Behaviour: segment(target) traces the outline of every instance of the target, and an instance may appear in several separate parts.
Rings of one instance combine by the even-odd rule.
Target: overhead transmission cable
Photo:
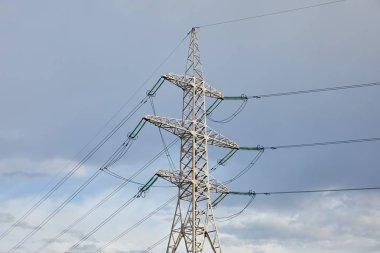
[[[72,169],[62,178],[57,182],[53,188],[52,188],[37,202],[22,216],[0,235],[0,240],[4,238],[7,235],[16,227],[21,223],[36,209],[42,204],[58,189],[80,168],[114,135],[125,123],[128,120],[134,115],[143,104],[141,101],[136,107],[134,107],[132,111],[126,115],[121,122],[115,126],[113,130],[104,137],[85,157]]]
[[[255,194],[250,193],[251,198],[243,209],[244,210],[239,211],[239,212],[232,215],[220,218],[218,219],[222,221],[222,222],[225,221],[232,219],[238,216],[245,211],[248,207],[248,206],[252,204]],[[327,142],[329,143],[338,144],[355,142],[359,141],[357,140],[350,140],[349,142],[345,141],[333,142]],[[116,238],[113,239],[111,243],[115,241],[116,240],[120,239],[123,235],[120,235]],[[255,158],[251,164],[255,164],[256,161],[257,163],[258,158]],[[367,139],[360,139],[360,143],[361,142],[364,140],[369,140]],[[261,153],[260,151],[259,154],[262,154],[263,151],[261,149]],[[237,174],[241,176],[241,173]],[[126,230],[129,231],[127,232],[126,233],[130,232],[130,230]],[[258,157],[259,157],[260,156],[255,156]],[[293,146],[295,145],[290,145]],[[290,192],[285,192],[288,193]],[[305,145],[304,143],[303,145]],[[307,143],[306,145],[308,145]],[[297,146],[299,146],[298,144]],[[278,147],[280,147],[279,145]],[[243,171],[245,171],[244,169]],[[352,188],[351,190],[353,190]],[[229,192],[228,194],[230,194]],[[266,194],[268,194],[267,192]]]
[[[101,173],[101,170],[97,170],[94,174],[83,183],[76,191],[51,213],[41,221],[39,225],[37,226],[17,243],[17,244],[12,247],[8,252],[9,253],[15,252],[18,249],[29,239],[51,220],[57,213],[61,210],[73,199],[84,189]]]
[[[122,176],[118,174],[107,168],[102,170],[104,171],[103,172],[113,177],[123,181],[126,183],[130,183],[135,184],[140,186],[144,185],[144,184],[130,179]]]
[[[124,181],[137,185],[141,186],[145,184],[142,183],[137,181],[132,180],[129,178],[124,177],[117,173],[109,169],[104,170],[102,171],[109,175],[120,180]],[[177,187],[174,185],[154,185],[151,187],[156,188],[170,188]],[[164,151],[163,149],[162,153]]]
[[[264,151],[265,150],[260,150],[249,164],[242,170],[236,175],[232,178],[228,180],[223,182],[223,184],[229,184],[236,180],[242,176],[246,173],[255,165],[262,155]]]
[[[230,194],[235,195],[243,195],[250,196],[250,200],[248,202],[243,208],[243,209],[236,213],[225,217],[216,218],[219,222],[223,222],[228,221],[237,217],[243,213],[252,203],[256,195],[266,195],[287,194],[295,194],[316,193],[337,192],[358,191],[379,190],[380,190],[380,187],[363,187],[359,188],[346,188],[332,189],[310,190],[305,190],[285,191],[263,192],[257,192],[253,191],[245,192],[235,192],[231,191],[224,194],[223,198],[217,197],[223,200],[225,196]],[[215,206],[220,202],[219,200],[218,202],[213,205]]]
[[[243,209],[238,212],[228,216],[222,217],[216,217],[215,219],[219,222],[225,222],[235,218],[242,214],[247,208],[251,205],[255,198],[255,195],[251,195],[249,201],[247,203],[243,208]]]
[[[136,199],[142,196],[141,195],[141,194],[149,189],[155,181],[156,180],[155,178],[153,182],[151,177],[151,179],[152,183],[144,190],[142,192],[141,188],[138,193],[125,202],[124,202],[122,206],[121,206],[110,215],[94,228],[84,236],[76,243],[69,248],[66,252],[70,252],[74,250],[91,236],[95,233],[123,210],[128,206]],[[178,196],[175,196],[172,198],[162,206],[151,213],[141,221],[135,224],[132,229],[133,229],[149,218],[167,205],[177,197]],[[108,245],[112,243],[112,242],[108,244]]]
[[[240,147],[239,150],[248,150],[259,151],[256,155],[248,165],[236,175],[232,178],[228,180],[223,182],[225,184],[229,184],[242,176],[246,173],[255,165],[262,155],[265,150],[270,149],[272,150],[288,148],[310,147],[317,146],[334,145],[367,142],[380,141],[380,138],[368,138],[366,139],[356,139],[346,140],[334,141],[300,144],[285,145],[277,146],[272,146],[264,147],[259,145],[255,147]],[[238,150],[234,149],[225,155],[222,159],[218,160],[217,164],[210,169],[210,171],[216,170],[220,165],[224,165]],[[124,180],[128,180],[121,176],[113,172],[113,176]],[[170,187],[168,186],[152,186],[155,187]],[[132,182],[140,185],[143,183],[136,182]]]
[[[380,141],[380,138],[369,138],[365,139],[357,139],[345,140],[335,141],[321,142],[301,144],[296,144],[276,146],[272,146],[264,147],[259,145],[251,148],[247,147],[240,147],[239,150],[253,150],[258,152],[251,162],[242,170],[236,175],[232,178],[228,180],[223,182],[225,184],[229,184],[242,176],[246,173],[255,165],[262,155],[264,151],[268,149],[272,150],[290,148],[310,147],[317,146],[321,146],[332,145],[345,144],[356,143],[367,142]],[[228,160],[235,154],[237,150],[233,150],[228,153],[225,157],[218,162],[217,166],[212,167],[210,170],[213,171],[220,165],[222,165]]]
[[[355,139],[346,140],[332,141],[322,142],[310,143],[298,144],[286,145],[272,146],[266,147],[262,147],[264,150],[269,149],[275,150],[276,149],[296,148],[305,147],[324,146],[329,145],[348,144],[353,143],[372,142],[376,141],[380,141],[380,137],[375,137],[375,138]]]
[[[157,154],[135,173],[131,177],[127,178],[122,177],[116,174],[117,173],[112,173],[112,177],[116,175],[122,178],[124,182],[117,187],[88,211],[69,225],[53,238],[49,239],[44,245],[37,250],[37,252],[41,252],[48,246],[56,241],[62,236],[68,232],[78,224],[86,218],[122,189],[130,183],[138,184],[138,185],[142,186],[145,184],[133,181],[135,177],[145,170],[160,157],[164,154],[164,150],[162,150]],[[177,139],[171,141],[167,147],[170,148],[179,140]],[[102,172],[109,174],[111,171],[107,168],[102,168]]]
[[[334,192],[338,192],[357,191],[363,191],[376,190],[380,190],[380,186],[378,187],[371,187],[351,188],[347,188],[331,189],[311,190],[305,190],[287,191],[283,191],[263,192],[252,192],[252,194],[257,195],[269,195],[288,194],[294,194],[313,193],[317,193]]]
[[[320,146],[334,145],[347,144],[356,143],[371,142],[380,141],[380,137],[376,137],[372,138],[357,139],[341,140],[335,141],[317,142],[313,143],[293,144],[286,145],[272,146],[264,146],[258,145],[254,147],[239,147],[239,150],[249,150],[253,151],[266,150],[270,149],[271,150],[293,148],[309,147]]]
[[[276,146],[269,146],[265,147],[260,145],[253,147],[239,147],[239,150],[245,150],[258,151],[256,155],[248,165],[236,175],[232,178],[222,183],[229,184],[242,176],[250,170],[257,162],[261,157],[264,151],[269,149],[272,150],[290,148],[310,147],[317,146],[335,145],[355,143],[368,142],[380,141],[380,137],[376,138],[356,139],[335,141],[321,142],[301,144],[296,144]],[[218,160],[217,164],[210,169],[210,171],[215,171],[219,166],[223,165],[238,151],[237,149],[233,149],[225,155],[222,159]],[[123,180],[129,180],[125,178],[117,174],[118,173],[111,172],[110,175]],[[142,183],[132,181],[132,183],[142,185]],[[168,186],[152,186],[155,187],[170,187]]]
[[[143,187],[139,188],[138,192],[121,206],[105,219],[88,233],[83,237],[75,244],[70,247],[69,250],[68,250],[64,252],[69,252],[75,249],[82,243],[85,241],[96,232],[106,224],[117,215],[128,206],[136,199],[142,197],[146,196],[144,195],[156,181],[158,178],[155,176],[151,177],[148,181]]]
[[[102,171],[104,167],[105,168],[109,167],[113,165],[122,158],[129,149],[133,142],[133,140],[141,129],[142,126],[140,122],[133,132],[127,136],[128,137],[122,144],[97,171],[81,185],[53,211],[46,217],[42,220],[38,226],[37,226],[24,237],[15,245],[7,252],[10,253],[15,252],[19,248],[29,239],[36,233],[40,230],[56,215],[70,202],[86,188]]]
[[[117,173],[114,172],[109,169],[102,170],[111,176],[124,181],[127,181],[134,184],[139,185],[144,185],[143,183],[131,180],[130,178],[126,178]],[[221,165],[225,165],[226,163],[232,156],[234,154],[238,151],[236,149],[231,152],[230,152],[217,162],[217,164],[210,169],[210,171],[214,171],[215,170]],[[169,188],[176,187],[178,186],[172,185],[167,186],[161,185],[154,185],[151,187],[156,188]],[[179,141],[179,139],[176,139],[167,146],[168,149],[172,147],[175,143]],[[250,164],[251,167],[257,162],[258,158],[255,158]],[[265,151],[259,149],[259,154],[260,154]],[[164,148],[160,153],[161,156],[165,150]],[[243,169],[247,171],[247,168]],[[238,173],[241,174],[242,172]],[[245,173],[244,171],[243,174]]]
[[[262,155],[264,151],[269,149],[271,150],[291,148],[311,147],[318,146],[334,145],[345,144],[356,143],[369,142],[380,141],[380,136],[375,138],[358,139],[344,140],[335,141],[319,142],[314,143],[294,144],[289,145],[271,146],[265,147],[259,145],[255,147],[240,147],[239,150],[246,150],[259,151],[256,155],[248,165],[236,175],[232,178],[228,180],[223,182],[225,184],[229,184],[242,176],[246,173],[255,165]],[[232,150],[220,160],[218,161],[217,165],[212,167],[209,171],[213,171],[221,165],[224,165],[238,150]]]
[[[285,145],[279,146],[261,147],[259,146],[254,149],[259,151],[250,163],[242,170],[236,175],[232,178],[228,180],[223,182],[225,184],[229,184],[231,183],[242,176],[250,170],[257,162],[260,158],[264,152],[264,150],[270,149],[275,150],[275,149],[294,148],[308,147],[319,146],[334,145],[343,144],[356,143],[365,142],[380,141],[380,138],[370,138],[366,139],[361,139],[347,140],[337,141],[319,142],[311,143],[299,144]],[[210,171],[214,170],[214,166]],[[240,149],[245,149],[244,147]]]
[[[285,96],[294,95],[308,94],[313,93],[326,92],[342,90],[360,88],[380,86],[380,82],[373,82],[371,83],[366,83],[350,85],[332,87],[313,89],[284,92],[264,94],[260,95],[254,95],[248,96],[243,94],[239,96],[226,96],[222,99],[215,100],[213,104],[207,109],[207,114],[209,119],[214,122],[219,123],[227,123],[233,120],[237,115],[243,111],[246,105],[248,100],[253,99],[261,99],[265,98]],[[231,101],[236,101],[243,101],[242,102],[238,109],[229,116],[224,119],[220,120],[215,119],[211,117],[214,110],[220,105],[222,101]]]
[[[208,119],[212,121],[212,122],[221,123],[228,123],[232,121],[235,117],[243,111],[247,103],[248,99],[242,99],[242,102],[238,108],[229,116],[225,118],[220,120],[215,120],[217,119],[212,118],[211,113],[208,114]]]
[[[121,112],[124,108],[138,93],[154,75],[167,61],[174,53],[185,40],[188,37],[189,33],[186,34],[186,35],[169,54],[154,70],[152,73],[143,83],[132,95],[128,101],[121,106],[121,107],[111,118],[105,125],[98,133],[94,138],[95,139],[100,132]],[[151,94],[152,89],[147,95],[138,105],[138,109],[144,104],[146,103],[148,98],[154,95],[155,94]],[[118,127],[120,124],[120,122],[114,129],[114,131],[117,127],[117,129],[115,132],[122,126]],[[101,170],[107,170],[107,167],[106,167]],[[114,134],[113,132],[110,137],[107,140]],[[162,81],[160,85],[161,85],[163,81]],[[155,93],[156,89],[154,92]]]
[[[59,188],[80,168],[113,136],[125,123],[128,120],[133,116],[143,104],[141,101],[131,112],[126,115],[121,122],[115,126],[113,130],[104,137],[85,157],[71,170],[62,178],[57,182],[55,186],[51,189],[37,202],[21,217],[14,223],[5,231],[0,235],[0,240],[10,233],[10,232],[22,222],[36,209],[42,204]]]
[[[364,139],[346,140],[340,141],[322,142],[305,144],[287,145],[280,146],[264,147],[258,146],[254,148],[248,148],[242,147],[239,149],[246,150],[258,150],[259,152],[249,164],[241,171],[234,177],[222,183],[228,184],[239,178],[255,165],[258,160],[266,149],[274,149],[287,148],[304,147],[317,146],[330,145],[365,142],[374,141],[379,141],[380,138],[367,138],[369,139]],[[252,191],[243,194],[236,192],[222,193],[214,200],[213,205],[214,207],[219,203],[225,198],[227,194],[250,195],[252,198],[248,202],[246,206],[239,212],[229,216],[225,217],[217,218],[221,222],[227,221],[236,217],[243,213],[253,201],[254,197],[257,195],[285,194],[300,193],[332,192],[347,191],[372,190],[376,190],[380,189],[380,187],[368,187],[366,188],[348,188],[328,190],[322,190],[300,191],[271,192],[264,192],[256,193]],[[226,160],[230,159],[235,152],[231,152],[225,156]],[[221,164],[223,164],[223,158]],[[212,170],[217,167],[215,167],[210,170]]]
[[[116,210],[104,220],[89,232],[83,237],[75,244],[71,246],[69,250],[66,252],[69,252],[76,248],[105,225],[112,219],[128,206],[137,198],[141,196],[139,195],[135,195]],[[136,177],[151,164],[153,159],[152,159],[150,163],[146,166],[145,165],[143,170],[141,169],[135,173],[126,181],[124,182],[132,182],[132,180]],[[174,145],[179,139],[175,139],[170,145]],[[157,176],[154,176],[155,180],[157,180]],[[162,151],[158,154],[162,155]],[[153,185],[148,186],[152,188]],[[159,156],[157,154],[155,158]]]
[[[176,199],[179,196],[175,195],[173,196],[163,204],[148,214],[143,218],[133,225],[112,239],[104,245],[95,251],[95,253],[101,252],[102,251],[110,245],[121,238],[125,236],[133,230],[139,226],[144,222],[150,218],[168,205]]]
[[[341,86],[322,88],[316,89],[302,90],[286,92],[274,93],[258,95],[251,96],[247,96],[246,99],[256,99],[274,97],[284,96],[293,95],[298,95],[302,94],[315,93],[333,91],[350,89],[359,88],[371,87],[378,86],[380,85],[380,82],[373,82],[371,83],[366,83],[351,85]],[[228,96],[227,99],[229,98]]]
[[[289,9],[273,12],[268,13],[264,14],[246,17],[222,21],[219,22],[206,24],[198,26],[198,28],[203,28],[222,25],[226,24],[239,22],[266,17],[271,16],[283,14],[293,12],[299,11],[307,9],[319,7],[327,5],[337,4],[338,3],[348,1],[346,0],[337,0],[335,1],[325,2],[323,3],[312,5],[296,8]]]
[[[136,195],[130,198],[130,199],[123,203],[123,205],[121,206],[105,219],[99,224],[95,227],[78,241],[78,242],[73,245],[67,250],[64,252],[70,252],[75,249],[81,244],[85,241],[91,236],[95,233],[106,224],[113,218],[128,206],[136,199]]]
[[[143,251],[142,252],[142,253],[146,253],[150,251],[159,245],[167,240],[170,236],[170,234],[167,235],[156,242]]]
[[[150,213],[138,222],[136,223],[132,226],[125,230],[117,236],[113,238],[113,239],[97,250],[94,252],[97,253],[102,251],[111,244],[123,237],[148,219],[166,206],[171,202],[177,198],[177,195],[175,195],[165,203],[161,206]],[[144,251],[142,252],[148,252],[161,243],[169,237],[169,234],[151,246]],[[74,244],[75,248],[79,246],[78,242],[75,246]],[[89,238],[86,235],[86,237],[85,240]],[[70,252],[71,248],[68,252]],[[262,153],[263,151],[259,152]],[[223,161],[226,162],[226,161],[227,160]],[[155,186],[150,186],[153,187]]]
[[[163,134],[161,128],[157,128],[159,132],[161,140],[162,143],[165,151],[166,156],[170,165],[172,170],[176,169],[175,168],[175,165],[171,156],[168,150]],[[151,96],[150,98],[150,102],[151,106],[154,116],[157,116],[156,110],[154,104],[153,98]]]
[[[36,209],[43,203],[63,184],[85,163],[117,132],[141,107],[142,105],[146,103],[148,97],[149,97],[155,94],[148,93],[148,95],[142,100],[103,138],[88,154],[82,158],[80,162],[62,178],[40,199],[7,229],[0,234],[0,241],[11,232],[31,214]],[[166,63],[175,52],[183,43],[189,35],[188,32],[185,37],[174,47],[164,59],[153,71],[147,78],[139,87],[119,109],[111,117],[80,151],[74,156],[74,158],[84,151],[116,117],[132,100],[165,63]],[[46,185],[42,188],[44,189],[52,182],[54,178]],[[57,175],[64,170],[62,169]]]

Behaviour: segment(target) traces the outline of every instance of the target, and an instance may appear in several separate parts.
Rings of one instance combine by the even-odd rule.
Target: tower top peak
[[[200,57],[200,53],[198,37],[199,28],[197,27],[193,27],[190,32],[190,44],[188,52],[187,62],[186,66],[185,77],[195,78],[201,80],[203,80],[203,68]]]

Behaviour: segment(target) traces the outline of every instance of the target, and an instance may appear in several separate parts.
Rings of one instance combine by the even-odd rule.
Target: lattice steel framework
[[[210,178],[208,167],[208,144],[237,150],[239,145],[206,126],[206,97],[223,99],[222,93],[204,82],[197,35],[198,35],[198,28],[192,28],[185,75],[181,76],[168,73],[162,77],[183,90],[183,101],[182,120],[149,115],[144,117],[145,120],[176,135],[181,139],[180,162],[180,167],[179,171],[167,170],[159,170],[157,175],[174,184],[179,188],[179,194],[166,253],[178,252],[181,241],[184,241],[186,252],[193,253],[203,252],[207,248],[211,248],[213,252],[222,252],[212,207],[211,202],[211,191],[224,192],[228,190],[226,186]],[[210,247],[205,247],[207,242]]]

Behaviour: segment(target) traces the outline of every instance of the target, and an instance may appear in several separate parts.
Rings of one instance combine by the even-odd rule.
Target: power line
[[[71,246],[69,250],[66,252],[69,252],[76,248],[82,243],[95,233],[123,210],[132,203],[134,199],[140,197],[137,194],[134,196],[126,202],[100,223],[83,237],[75,244]],[[148,164],[141,169],[135,173],[126,181],[124,182],[130,182],[136,177],[152,163],[156,159],[165,151],[161,151],[161,152],[148,162]],[[174,145],[178,140],[179,139],[175,139],[174,141],[170,143],[170,146]]]
[[[142,253],[146,253],[150,251],[165,241],[169,238],[170,234],[167,235],[156,242],[143,251],[142,252]]]
[[[95,251],[95,253],[98,253],[102,251],[106,248],[113,243],[126,235],[134,229],[139,226],[144,222],[161,210],[168,205],[177,198],[177,195],[176,195],[172,197],[163,204],[151,212],[132,226],[125,230],[117,236],[115,237],[107,243]]]
[[[76,243],[73,245],[66,251],[64,252],[69,252],[75,249],[82,243],[95,233],[106,224],[113,218],[117,215],[134,201],[137,197],[137,195],[132,196],[130,199],[123,203],[123,205],[121,206],[110,215],[94,228],[84,236]]]
[[[248,166],[241,171],[233,178],[223,183],[229,183],[235,180],[240,177],[244,174],[251,168],[254,166],[254,165],[258,160],[262,154],[264,150],[260,150],[260,151],[250,163]],[[131,178],[126,178],[117,173],[114,172],[107,168],[108,169],[103,169],[103,172],[115,178],[141,186],[144,185],[143,183],[131,180]],[[237,150],[233,150],[232,154],[230,152],[215,165],[210,169],[210,171],[214,171],[221,165],[225,165],[225,163],[233,156],[231,155],[235,154]],[[154,186],[151,187],[156,188],[168,188],[177,187],[175,186],[154,185],[152,185]],[[168,151],[179,139],[175,139],[166,147]],[[164,149],[153,159],[157,159],[160,156],[165,152],[166,153],[165,149]],[[149,164],[151,163],[150,161]]]
[[[124,181],[127,182],[137,185],[141,186],[145,185],[143,183],[132,180],[130,178],[126,178],[108,169],[105,169],[102,171],[109,175],[113,177]],[[154,185],[151,187],[156,188],[172,188],[176,186],[174,186]]]
[[[249,201],[247,203],[243,208],[243,209],[238,212],[228,216],[222,217],[217,217],[216,220],[218,220],[220,222],[225,222],[233,219],[237,217],[243,213],[252,203],[255,198],[255,195],[253,195],[249,196],[251,197]]]
[[[366,83],[350,85],[330,87],[324,88],[313,89],[303,90],[284,92],[256,95],[246,96],[248,95],[243,94],[239,96],[224,96],[223,99],[219,99],[215,100],[213,104],[207,109],[207,115],[210,120],[217,123],[227,123],[231,121],[239,114],[244,110],[246,104],[249,99],[258,99],[274,97],[305,94],[314,93],[334,91],[350,89],[361,88],[380,86],[380,82],[373,82],[371,83]],[[237,101],[242,101],[242,103],[234,113],[224,119],[220,120],[216,120],[211,117],[212,113],[224,100],[228,101],[232,100]]]
[[[171,156],[169,152],[164,138],[162,132],[161,128],[158,128],[158,129],[160,136],[165,152],[167,158],[170,165],[173,170],[175,169],[175,165]],[[150,99],[150,101],[151,107],[154,115],[157,116],[155,107],[152,96]]]
[[[235,218],[242,214],[252,203],[255,198],[255,196],[260,195],[270,195],[291,194],[296,194],[315,193],[336,192],[358,191],[379,190],[380,190],[380,187],[365,187],[361,188],[347,188],[333,189],[311,190],[307,190],[285,191],[263,192],[248,191],[250,192],[229,192],[224,194],[243,195],[247,195],[251,197],[250,199],[244,207],[238,212],[228,216],[215,218],[220,222],[225,222]]]
[[[242,170],[236,175],[232,178],[222,183],[227,184],[229,184],[236,180],[242,176],[246,173],[255,165],[262,155],[264,151],[265,150],[260,150],[249,164]]]
[[[359,139],[343,140],[335,141],[321,142],[311,143],[301,144],[285,145],[275,146],[263,147],[263,149],[273,149],[271,150],[277,149],[296,148],[305,147],[324,146],[328,145],[332,145],[345,144],[354,143],[369,142],[380,141],[380,138],[378,137],[374,138]]]
[[[89,178],[83,183],[63,202],[52,212],[40,222],[41,223],[37,226],[24,237],[14,246],[7,252],[9,253],[15,252],[19,248],[29,239],[36,233],[40,230],[66,206],[70,202],[86,188],[102,171],[102,168],[106,168],[116,163],[130,148],[133,142],[133,139],[128,138],[110,157],[103,165],[100,169],[99,169]]]
[[[43,203],[63,184],[85,163],[117,132],[126,122],[128,120],[140,109],[142,105],[146,103],[146,99],[150,96],[148,95],[136,106],[96,145],[79,163],[58,182],[39,200],[30,208],[15,222],[6,230],[0,234],[0,241],[11,232],[32,213],[36,209]],[[129,98],[111,117],[90,140],[74,157],[73,159],[85,150],[100,134],[116,117],[132,100],[165,63],[166,63],[175,52],[183,43],[189,35],[188,32],[185,37],[174,47],[164,59],[153,71],[147,78],[139,87]],[[50,181],[43,187],[41,191],[43,190],[52,182],[54,178],[64,170],[63,167]]]
[[[256,163],[259,160],[265,149],[277,149],[284,148],[305,147],[312,146],[329,145],[338,144],[355,143],[360,142],[375,141],[379,141],[380,139],[380,138],[369,138],[371,139],[366,139],[346,140],[342,141],[324,142],[306,144],[286,145],[282,146],[262,147],[259,146],[255,148],[255,149],[259,151],[257,154],[249,164],[242,170],[236,175],[232,178],[228,180],[223,182],[225,184],[229,184],[239,178],[251,169]],[[245,147],[241,148],[239,149],[245,149],[243,148]]]
[[[344,188],[328,189],[308,190],[304,190],[284,191],[262,192],[256,192],[251,190],[247,192],[244,192],[230,191],[223,194],[227,195],[244,195],[248,196],[257,195],[265,195],[286,194],[290,194],[311,193],[315,193],[332,192],[336,192],[357,191],[363,191],[376,190],[380,190],[380,186],[375,186],[377,187],[368,187],[348,188]]]
[[[313,146],[328,145],[338,144],[355,143],[360,142],[375,141],[379,141],[380,139],[380,138],[369,138],[371,139],[366,139],[346,140],[342,141],[324,142],[306,144],[286,145],[282,146],[264,147],[257,147],[255,148],[259,151],[257,154],[249,164],[242,170],[236,175],[232,178],[228,180],[223,182],[225,184],[229,184],[239,178],[251,169],[256,163],[259,160],[265,149],[277,149],[284,148],[305,147]],[[243,149],[245,148],[240,148]]]
[[[309,146],[323,145],[338,144],[356,142],[358,142],[368,141],[368,139],[362,139],[359,141],[359,140],[339,141],[338,142],[320,143],[305,144],[293,145],[282,146],[272,147],[267,147],[271,149],[286,148],[294,147]],[[114,213],[105,220],[93,230],[91,232],[81,239],[81,241],[71,247],[70,250],[75,249],[81,243],[85,240],[86,240],[106,223],[109,222],[106,220],[110,217],[115,217],[113,216],[119,213],[118,211],[116,214]],[[117,157],[114,158],[111,165],[116,162],[122,157],[124,153],[119,153]],[[124,203],[128,206],[133,200],[131,200]],[[101,168],[102,171],[107,170],[109,171],[107,167],[102,170]],[[165,150],[166,150],[166,144],[164,143]],[[342,0],[340,1],[335,1],[338,2],[344,1],[346,0]],[[18,245],[18,246],[15,250],[22,245]],[[376,139],[380,139],[380,138],[376,138]],[[286,193],[290,193],[292,192],[288,192]],[[135,195],[134,198],[136,198]],[[253,197],[252,200],[253,202]]]
[[[247,103],[247,99],[243,99],[241,105],[229,116],[223,119],[219,120],[214,119],[211,117],[211,113],[208,113],[208,119],[212,121],[212,122],[221,123],[228,123],[232,121],[235,117],[243,111]]]
[[[114,172],[107,168],[105,168],[104,167],[103,172],[113,177],[124,181],[125,182],[131,183],[141,186],[145,185],[144,184],[130,179],[128,178],[126,178]]]
[[[367,83],[352,85],[340,86],[324,88],[314,89],[304,90],[285,92],[277,93],[265,94],[261,95],[247,96],[246,99],[250,99],[254,98],[256,99],[272,97],[284,96],[293,95],[305,94],[310,93],[314,93],[332,91],[343,90],[347,89],[362,88],[368,87],[379,86],[380,82],[374,82],[372,83]]]
[[[376,190],[380,190],[380,187],[365,187],[361,188],[348,188],[332,189],[312,190],[306,190],[288,191],[284,191],[264,192],[253,192],[254,195],[267,195],[286,194],[292,194],[311,193],[315,193],[334,192],[338,192],[357,191],[363,191]]]
[[[139,104],[132,109],[101,141],[79,162],[62,178],[37,202],[30,208],[26,212],[26,213],[15,222],[6,230],[0,235],[0,240],[10,233],[16,227],[22,222],[42,204],[57,190],[79,169],[103,146],[130,118],[138,111],[145,102],[142,100]]]
[[[164,150],[162,150],[151,159],[141,168],[130,177],[126,178],[120,176],[115,173],[112,173],[112,177],[116,175],[122,178],[124,182],[121,184],[105,197],[100,201],[93,207],[83,215],[77,219],[68,226],[57,235],[53,238],[48,240],[45,245],[44,245],[37,250],[37,252],[41,252],[44,249],[49,245],[53,243],[58,239],[65,234],[95,211],[118,192],[130,183],[134,183],[142,186],[145,184],[133,181],[139,174],[148,168],[154,162],[160,157],[164,154]],[[166,147],[170,148],[179,140],[176,139],[169,143],[170,144]],[[111,171],[107,168],[102,168],[102,172],[109,174]]]
[[[289,9],[280,11],[272,12],[264,14],[246,17],[242,18],[227,20],[214,23],[206,24],[198,26],[198,28],[203,28],[215,26],[222,25],[230,23],[234,23],[239,22],[266,17],[271,16],[294,12],[303,10],[322,6],[334,4],[347,1],[348,0],[339,0],[335,1],[327,2],[324,3],[312,5],[296,8]]]
[[[7,252],[10,253],[14,252],[19,248],[29,239],[36,233],[44,226],[61,210],[73,199],[86,187],[101,173],[101,170],[97,170],[94,174],[81,185],[78,189],[57,208],[45,218],[44,217],[43,221],[24,237],[14,246]]]

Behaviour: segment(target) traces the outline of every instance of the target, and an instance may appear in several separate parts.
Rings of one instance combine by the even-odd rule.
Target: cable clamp
[[[225,161],[222,161],[225,159],[221,158],[223,159],[217,159],[217,164],[223,166],[225,166]],[[210,170],[214,170],[217,168],[213,168]]]
[[[248,193],[250,196],[255,195],[256,195],[255,191],[251,190],[250,189]]]
[[[143,186],[142,186],[138,188],[139,190],[137,194],[136,193],[136,198],[141,198],[139,197],[144,198],[146,197],[146,190],[142,190],[143,188]]]
[[[148,99],[148,97],[144,98],[144,99],[139,102],[143,104],[147,103]]]
[[[132,136],[132,132],[129,132],[128,134],[128,138],[129,140],[133,140],[134,141],[138,139],[138,135],[137,134],[134,136]],[[127,146],[129,142],[124,142],[123,145]]]
[[[151,98],[156,96],[156,93],[151,93],[152,90],[147,90],[146,93],[147,96]]]
[[[265,149],[265,147],[261,145],[257,145],[257,150],[264,151]]]

